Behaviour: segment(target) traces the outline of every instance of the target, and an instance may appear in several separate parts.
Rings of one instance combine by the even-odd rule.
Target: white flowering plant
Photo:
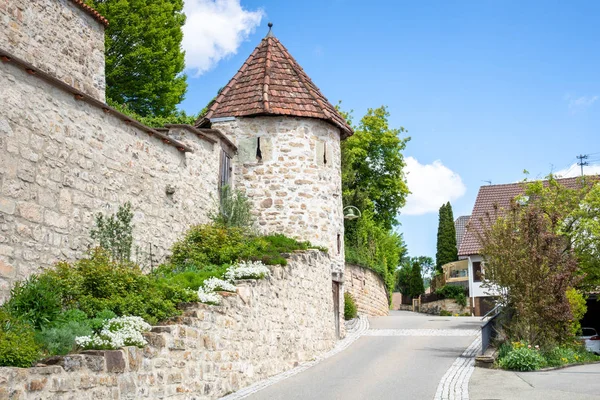
[[[268,267],[261,261],[242,261],[237,264],[229,267],[225,274],[225,278],[231,281],[238,279],[261,279],[269,275],[270,271]]]
[[[235,285],[229,281],[214,277],[212,277],[204,281],[203,285],[205,292],[223,291],[232,292],[236,292],[237,289]]]
[[[200,286],[197,293],[198,294],[198,298],[200,302],[210,304],[216,304],[214,305],[220,304],[222,298],[218,293],[214,292],[206,291],[204,287]]]
[[[102,327],[101,331],[92,335],[76,337],[75,342],[78,346],[87,349],[102,349],[106,350],[113,349],[118,349],[125,346],[131,346],[144,347],[147,343],[142,334],[142,333],[150,330],[151,326],[140,317],[136,316],[124,316],[107,320]]]

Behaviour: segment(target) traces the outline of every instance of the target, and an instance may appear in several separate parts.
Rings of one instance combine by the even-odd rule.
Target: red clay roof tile
[[[223,89],[209,108],[208,112],[201,120],[197,121],[197,126],[206,126],[210,119],[222,117],[236,117],[266,115],[285,115],[323,119],[331,123],[340,129],[342,138],[352,135],[353,131],[346,121],[328,101],[278,39],[270,35],[263,39],[235,75]]]
[[[105,26],[108,26],[109,24],[108,20],[95,10],[95,9],[88,5],[82,0],[71,0],[71,2],[72,2],[88,14],[95,18],[100,23]]]
[[[510,209],[511,201],[516,197],[524,193],[525,187],[523,183],[510,183],[512,184],[489,185],[480,187],[475,203],[472,214],[467,225],[466,231],[460,244],[458,255],[461,256],[478,255],[481,248],[477,233],[482,230],[482,222],[485,223],[486,215],[493,215],[496,204],[500,214],[505,211]],[[568,188],[573,189],[581,187],[580,176],[573,178],[568,178],[556,179],[559,183]],[[599,179],[600,176],[589,176],[586,178]],[[546,180],[543,184],[547,184]]]

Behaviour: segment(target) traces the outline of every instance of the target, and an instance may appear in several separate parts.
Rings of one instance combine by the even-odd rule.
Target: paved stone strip
[[[480,330],[449,329],[448,329],[371,329],[364,333],[364,336],[474,336],[479,334]]]
[[[479,335],[471,344],[455,361],[442,378],[439,384],[435,395],[434,400],[469,400],[468,387],[470,378],[474,370],[475,358],[479,349],[481,348],[481,336]]]
[[[354,326],[352,331],[347,331],[345,338],[339,341],[333,349],[314,360],[303,363],[296,367],[267,379],[246,387],[236,392],[221,398],[221,400],[236,400],[245,398],[253,394],[270,386],[304,371],[326,359],[344,350],[356,340],[367,332],[369,328],[368,318],[365,316],[359,316],[358,321]]]

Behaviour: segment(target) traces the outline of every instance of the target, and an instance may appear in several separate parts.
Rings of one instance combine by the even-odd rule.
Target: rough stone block
[[[15,213],[16,205],[15,201],[12,200],[7,198],[0,198],[0,213],[8,214],[11,215]]]

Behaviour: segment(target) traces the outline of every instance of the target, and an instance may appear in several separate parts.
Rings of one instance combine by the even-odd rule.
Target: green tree
[[[453,212],[450,202],[448,202],[440,207],[439,214],[439,221],[437,237],[436,268],[438,272],[442,272],[442,267],[444,264],[458,260],[458,253],[456,241],[456,232],[454,224]]]
[[[421,270],[421,266],[417,260],[413,260],[409,285],[409,294],[412,298],[417,297],[425,292],[423,279]]]
[[[424,276],[431,274],[434,268],[434,263],[432,257],[422,256],[416,257],[403,257],[401,261],[400,266],[396,274],[397,279],[396,280],[395,289],[405,295],[411,296],[414,291],[420,292],[416,295],[424,293],[425,280]],[[415,265],[418,265],[420,279],[417,279],[417,275],[415,271]]]
[[[144,117],[151,116],[168,116],[174,113],[177,105],[182,101],[187,87],[186,76],[182,74],[184,67],[184,52],[181,47],[183,35],[182,30],[185,20],[183,12],[183,0],[89,0],[93,6],[111,22],[106,29],[105,41],[106,51],[106,73],[107,97],[114,102],[127,105],[128,109]]]
[[[354,129],[354,135],[342,142],[342,178],[343,204],[356,206],[361,210],[372,210],[374,220],[384,228],[388,230],[397,224],[397,216],[400,208],[404,206],[409,190],[407,186],[404,171],[405,163],[402,152],[410,138],[400,136],[407,131],[402,127],[396,129],[389,126],[389,111],[384,106],[374,109],[369,109],[358,125]]]

